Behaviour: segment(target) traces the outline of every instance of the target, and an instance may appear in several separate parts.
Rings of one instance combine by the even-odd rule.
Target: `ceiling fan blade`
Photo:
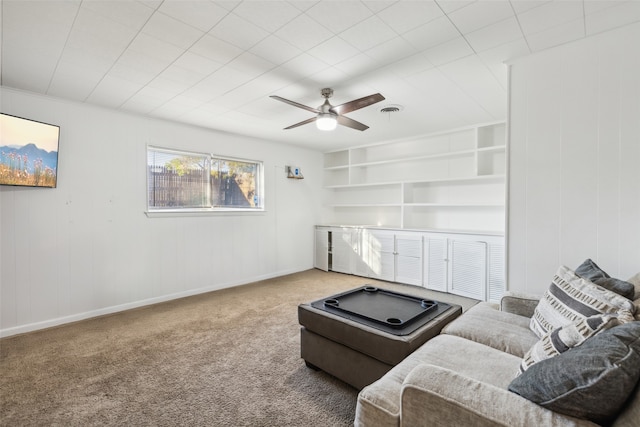
[[[274,95],[269,96],[272,98],[288,104],[317,114],[317,113],[321,112],[318,109],[310,107],[281,97]]]
[[[363,131],[369,128],[369,127],[359,122],[345,116],[337,116],[336,119],[338,123],[338,124],[358,130]]]
[[[311,123],[317,120],[317,117],[311,117],[313,118],[308,119],[290,126],[287,127],[283,129],[286,130],[298,127],[306,124]]]
[[[348,113],[368,106],[386,99],[379,93],[372,95],[357,99],[331,108],[330,111],[336,114],[340,115]]]

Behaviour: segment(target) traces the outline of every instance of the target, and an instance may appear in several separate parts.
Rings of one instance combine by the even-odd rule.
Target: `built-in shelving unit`
[[[405,229],[464,230],[503,232],[505,217],[506,124],[500,122],[408,139],[327,152],[324,156],[324,187],[330,190],[326,203],[333,211],[335,223],[346,225],[372,225]]]

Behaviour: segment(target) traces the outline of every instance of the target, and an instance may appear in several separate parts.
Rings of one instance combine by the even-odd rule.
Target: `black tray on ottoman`
[[[326,311],[381,330],[394,335],[406,335],[414,331],[451,307],[449,304],[444,303],[370,286],[364,286],[359,288],[335,295],[328,298],[312,302],[311,305],[315,308]]]

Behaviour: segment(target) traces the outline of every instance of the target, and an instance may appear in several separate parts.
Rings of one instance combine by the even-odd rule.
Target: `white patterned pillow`
[[[635,307],[631,301],[619,295],[576,275],[574,271],[562,265],[556,273],[549,288],[545,293],[536,307],[530,322],[530,329],[540,338],[557,328],[595,315],[611,313],[617,314],[621,324],[634,320]]]
[[[519,374],[527,370],[530,366],[543,360],[548,359],[580,345],[589,338],[607,329],[620,324],[617,314],[602,314],[580,319],[579,321],[557,328],[547,333],[535,344],[531,348],[525,355],[520,365]]]

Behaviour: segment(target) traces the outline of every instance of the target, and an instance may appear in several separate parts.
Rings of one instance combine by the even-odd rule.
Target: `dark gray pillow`
[[[539,362],[514,379],[509,386],[509,390],[550,410],[567,415],[590,420],[597,423],[607,423],[616,417],[638,383],[640,376],[640,321],[633,321],[607,330],[589,339],[580,346],[571,349],[553,358]]]
[[[575,271],[576,274],[596,284],[633,301],[635,293],[635,288],[633,284],[622,280],[610,277],[606,272],[599,268],[595,262],[590,259],[586,259]]]

